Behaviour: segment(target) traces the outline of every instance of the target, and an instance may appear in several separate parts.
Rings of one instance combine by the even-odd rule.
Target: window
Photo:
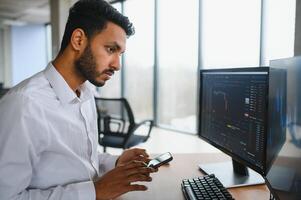
[[[47,62],[50,62],[52,59],[52,34],[51,36],[52,29],[51,24],[48,24],[44,27],[46,27],[46,50],[47,58]]]
[[[198,51],[198,1],[192,0],[183,1],[181,0],[166,0],[162,1],[158,1],[158,87],[158,121],[160,125],[168,126],[174,129],[190,132],[196,132],[196,114],[197,73]]]
[[[198,68],[249,67],[256,67],[262,65],[268,65],[270,60],[280,58],[293,56],[296,0],[289,1],[285,0],[250,0],[246,1],[236,0],[221,1],[217,0],[185,0],[129,0],[113,4],[113,6],[121,11],[132,21],[136,29],[136,33],[127,42],[127,49],[123,58],[122,81],[120,71],[101,89],[101,97],[120,97],[123,93],[131,104],[138,119],[151,118],[154,114],[156,123],[161,127],[165,127],[182,131],[196,133],[197,91]],[[198,67],[198,60],[202,62]],[[156,98],[153,103],[154,94]]]
[[[125,87],[125,95],[129,101],[133,109],[136,118],[140,119],[153,118],[153,81],[154,59],[154,0],[131,0],[125,2],[124,14],[129,17],[130,21],[135,25],[135,34],[127,40],[127,49],[125,53],[124,59]]]
[[[42,70],[46,67],[47,63],[47,52],[46,27],[43,25],[36,24],[38,25],[13,26],[11,28],[11,55],[12,77],[12,82],[13,86],[19,83],[25,79]]]
[[[261,0],[247,0],[249,1],[233,0],[222,1],[218,0],[204,0],[202,4],[202,28],[202,54],[203,68],[239,67],[248,67],[259,66],[260,44]]]
[[[294,42],[295,20],[296,4],[296,0],[289,0],[291,1],[283,0],[265,0],[264,9],[265,7],[264,14],[264,19],[263,26],[264,24],[263,47],[263,61],[264,65],[269,65],[270,60],[283,58],[290,57],[294,56]]]

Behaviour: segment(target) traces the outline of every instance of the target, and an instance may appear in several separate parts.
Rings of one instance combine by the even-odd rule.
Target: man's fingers
[[[149,176],[150,173],[153,173],[153,170],[154,169],[145,167],[143,168],[128,170],[124,173],[128,176],[131,176],[137,174],[141,174]]]
[[[135,148],[133,150],[136,155],[139,156],[139,155],[145,157],[149,157],[149,155],[147,154],[145,149]]]
[[[133,175],[129,177],[128,178],[127,180],[129,183],[141,181],[142,182],[151,182],[152,180],[152,178],[148,176],[140,174],[135,174],[137,175]]]
[[[155,168],[153,172],[158,172],[158,168]]]
[[[127,191],[144,191],[148,189],[146,186],[137,184],[134,184],[126,186]]]
[[[153,172],[154,170],[154,169],[149,167],[146,167],[138,169],[138,173],[145,174],[149,174]]]
[[[135,169],[136,168],[149,168],[149,172],[151,173],[159,171],[157,170],[159,169],[148,167],[147,167],[147,163],[150,161],[145,162],[136,160],[134,160],[130,162],[119,166],[120,167],[122,167],[126,169],[127,170]]]
[[[129,169],[142,167],[146,167],[146,163],[145,163],[141,161],[133,160],[135,161],[132,161],[128,163],[124,164],[124,168],[129,170]]]
[[[151,159],[148,158],[143,156],[138,156],[134,158],[134,160],[141,161],[145,163],[148,163]]]

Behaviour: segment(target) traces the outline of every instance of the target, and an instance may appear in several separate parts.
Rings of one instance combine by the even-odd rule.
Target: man
[[[70,10],[60,51],[54,61],[49,64],[45,70],[22,82],[12,89],[0,102],[0,199],[29,199],[33,200],[56,199],[64,199],[77,200],[111,199],[130,191],[146,190],[146,186],[134,182],[151,181],[150,173],[156,170],[144,166],[148,159],[147,153],[142,149],[134,149],[125,151],[120,157],[97,153],[97,129],[95,103],[92,93],[89,89],[87,80],[96,86],[103,86],[120,67],[120,55],[125,51],[126,37],[133,34],[133,27],[127,18],[123,16],[103,0],[79,0]]]

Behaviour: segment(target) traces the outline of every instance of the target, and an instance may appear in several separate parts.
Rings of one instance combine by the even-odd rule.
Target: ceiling
[[[12,25],[31,24],[41,24],[48,23],[50,20],[50,10],[48,0],[0,0],[0,20],[2,24]]]
[[[42,24],[49,23],[50,21],[50,10],[49,1],[51,0],[0,0],[0,25],[13,25],[36,24]],[[109,0],[109,2],[114,2],[115,0]],[[117,0],[118,1],[123,1],[121,0]]]

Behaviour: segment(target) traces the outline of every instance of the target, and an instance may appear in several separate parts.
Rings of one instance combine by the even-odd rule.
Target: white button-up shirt
[[[74,200],[78,199],[85,200],[95,200],[95,191],[93,181],[109,170],[113,169],[117,157],[106,154],[101,154],[97,152],[98,139],[97,132],[96,109],[93,94],[90,90],[87,82],[83,84],[80,89],[81,94],[79,99],[63,78],[50,63],[45,70],[22,82],[8,92],[0,101],[0,200],[13,199],[50,200],[63,199]]]

